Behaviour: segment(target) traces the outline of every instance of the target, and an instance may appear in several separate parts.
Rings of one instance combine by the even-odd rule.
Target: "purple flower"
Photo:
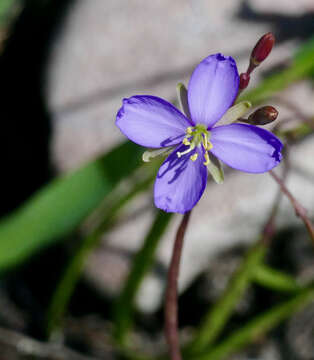
[[[205,58],[195,69],[188,84],[188,97],[189,116],[185,115],[168,102],[158,97],[142,95],[134,96],[123,100],[123,105],[118,112],[116,124],[124,135],[137,144],[150,148],[165,148],[172,147],[172,151],[160,167],[155,183],[154,192],[155,206],[165,211],[172,212],[185,213],[193,208],[202,196],[207,182],[207,167],[211,162],[213,155],[231,167],[249,173],[265,173],[280,163],[282,144],[279,139],[267,130],[254,126],[245,124],[215,125],[232,105],[238,93],[239,77],[235,61],[230,57],[226,57],[221,54],[216,54]]]

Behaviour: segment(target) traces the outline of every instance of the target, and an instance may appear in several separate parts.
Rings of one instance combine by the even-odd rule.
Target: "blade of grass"
[[[86,261],[89,255],[95,248],[98,245],[102,235],[113,225],[120,210],[133,198],[141,192],[146,190],[152,183],[153,178],[150,174],[144,181],[138,183],[127,193],[120,196],[107,210],[104,215],[101,223],[87,236],[82,240],[81,245],[73,256],[71,257],[69,262],[54,293],[49,307],[47,313],[47,331],[48,335],[53,334],[53,331],[58,328],[61,324],[69,302],[82,272]]]
[[[191,345],[187,349],[187,353],[199,353],[214,342],[220,334],[238,302],[239,302],[243,294],[251,282],[252,276],[257,266],[260,264],[264,257],[267,247],[263,242],[259,241],[248,253],[240,266],[236,272],[221,298],[206,315],[195,336],[195,338]]]
[[[13,7],[17,5],[20,2],[17,0],[1,0],[0,3],[0,27],[7,24],[11,18],[11,16],[10,16],[13,11]]]
[[[132,267],[120,295],[115,302],[113,311],[115,327],[114,337],[119,344],[124,344],[129,330],[131,328],[133,320],[135,298],[138,290],[145,276],[153,265],[154,257],[158,244],[168,225],[171,219],[173,214],[160,211],[158,211],[150,229],[145,238],[142,246],[133,259]]]
[[[253,274],[253,281],[260,285],[277,291],[288,292],[294,292],[300,290],[300,287],[295,279],[291,276],[287,274],[271,268],[266,265],[261,263],[255,270]]]
[[[43,247],[59,240],[64,236],[75,230],[79,224],[115,187],[120,181],[131,174],[141,163],[141,148],[129,141],[120,145],[102,157],[69,174],[56,179],[44,187],[33,196],[21,207],[5,218],[0,221],[0,272],[10,267],[17,265]]]
[[[306,288],[290,299],[282,303],[263,313],[250,321],[244,326],[235,332],[225,340],[210,350],[206,353],[195,356],[193,359],[202,360],[219,360],[224,359],[240,350],[246,346],[257,340],[280,323],[291,316],[293,314],[305,307],[309,303],[314,301],[314,288]]]

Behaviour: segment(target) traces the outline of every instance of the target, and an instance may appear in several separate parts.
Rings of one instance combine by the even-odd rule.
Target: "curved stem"
[[[186,231],[190,216],[191,212],[185,213],[177,231],[171,260],[167,278],[167,284],[165,304],[165,333],[169,348],[170,356],[171,360],[182,360],[180,350],[178,331],[178,315],[177,292],[177,286],[180,262],[183,245],[184,237]]]
[[[279,186],[283,194],[285,194],[290,201],[292,205],[293,206],[297,216],[301,218],[304,223],[312,241],[314,242],[314,228],[312,223],[307,215],[307,211],[303,207],[295,198],[285,185],[283,181],[271,170],[269,172],[271,176],[272,176]]]

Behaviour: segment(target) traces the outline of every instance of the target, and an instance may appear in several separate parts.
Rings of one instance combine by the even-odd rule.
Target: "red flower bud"
[[[249,117],[246,122],[253,125],[265,125],[275,121],[278,115],[278,111],[272,106],[265,106],[258,109],[252,114]]]
[[[273,34],[270,32],[262,36],[255,46],[251,54],[251,64],[255,66],[254,67],[258,66],[261,62],[265,60],[271,51],[275,42],[275,38]]]
[[[250,75],[247,73],[242,73],[240,74],[239,85],[239,90],[243,90],[244,89],[248,86],[250,79]]]

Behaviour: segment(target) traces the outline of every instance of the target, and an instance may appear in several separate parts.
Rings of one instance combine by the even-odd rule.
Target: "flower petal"
[[[235,61],[232,57],[226,57],[221,54],[215,54],[204,59],[195,69],[190,79],[188,87],[188,100],[192,121],[196,124],[201,123],[211,128],[223,115],[233,103],[238,92],[239,82],[239,77]]]
[[[168,102],[160,98],[154,96],[138,95],[123,100],[123,105],[117,113],[116,124],[124,135],[134,142],[145,147],[157,148],[180,144],[183,138],[187,127],[191,126],[190,122],[181,112]]]
[[[254,173],[262,173],[268,171],[280,163],[282,157],[281,153],[282,145],[281,141],[273,134],[266,130],[255,126],[243,124],[230,124],[232,125],[218,126],[212,129],[210,140],[213,146],[211,152],[218,158],[231,167],[245,172]]]
[[[158,172],[155,183],[154,192],[155,206],[167,212],[185,213],[193,208],[199,200],[203,193],[206,186],[207,178],[207,168],[203,164],[204,159],[203,155],[199,149],[189,153],[178,158],[177,151],[183,152],[188,147],[184,145],[180,145],[171,153],[161,166]],[[198,158],[194,161],[190,160],[190,156],[194,154],[197,150],[198,154]]]

